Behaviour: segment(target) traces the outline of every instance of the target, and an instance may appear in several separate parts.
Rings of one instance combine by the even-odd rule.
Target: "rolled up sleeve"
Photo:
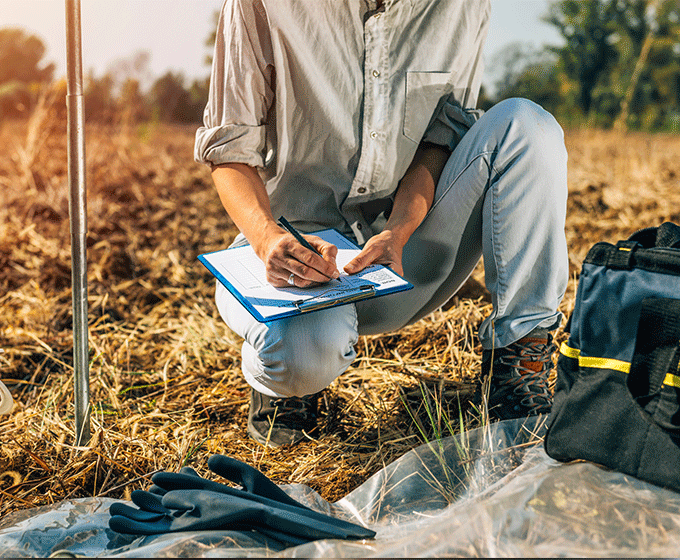
[[[264,166],[266,139],[267,116],[273,100],[273,70],[271,44],[264,9],[258,0],[226,0],[221,11],[217,29],[208,100],[204,113],[203,125],[196,133],[194,156],[197,161],[212,165],[227,163],[244,163],[258,168]]]
[[[450,96],[441,103],[430,122],[426,131],[423,137],[422,142],[430,143],[447,147],[452,152],[469,128],[478,120],[484,111],[477,109],[463,109],[453,96]]]

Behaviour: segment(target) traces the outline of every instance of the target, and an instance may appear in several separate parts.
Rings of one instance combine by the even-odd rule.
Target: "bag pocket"
[[[587,367],[579,363],[579,357],[569,357],[561,354],[558,359],[555,397],[544,442],[547,455],[559,461],[586,460],[630,473],[636,473],[640,455],[644,446],[646,429],[640,430],[641,425],[646,424],[636,409],[636,405],[626,388],[626,373],[606,368]],[[618,467],[611,463],[618,463]]]

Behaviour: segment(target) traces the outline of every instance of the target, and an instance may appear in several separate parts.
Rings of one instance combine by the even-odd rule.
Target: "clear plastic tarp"
[[[360,541],[318,541],[286,549],[256,533],[221,531],[188,532],[135,538],[115,534],[108,529],[108,507],[114,500],[103,498],[79,499],[10,514],[0,521],[0,557],[222,557],[556,557],[677,557],[680,550],[680,494],[583,461],[563,465],[546,456],[542,443],[545,427],[545,416],[523,420],[501,422],[416,448],[379,472],[343,499],[331,505],[304,485],[282,486],[289,494],[313,508],[372,528],[378,533],[375,539]]]

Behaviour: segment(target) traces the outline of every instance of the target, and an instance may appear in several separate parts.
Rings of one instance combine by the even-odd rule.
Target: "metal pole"
[[[75,423],[76,445],[86,445],[90,439],[89,374],[87,281],[86,238],[87,228],[84,119],[81,22],[80,0],[66,0],[67,90],[68,138],[68,178],[70,187],[69,208],[70,213],[72,265],[73,335],[74,380],[75,396]]]

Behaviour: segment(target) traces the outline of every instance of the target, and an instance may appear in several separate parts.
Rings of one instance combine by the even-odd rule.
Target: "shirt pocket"
[[[403,132],[406,137],[417,143],[421,140],[440,100],[450,89],[448,82],[450,73],[437,71],[433,72],[409,71],[406,76],[406,95],[404,113]]]

